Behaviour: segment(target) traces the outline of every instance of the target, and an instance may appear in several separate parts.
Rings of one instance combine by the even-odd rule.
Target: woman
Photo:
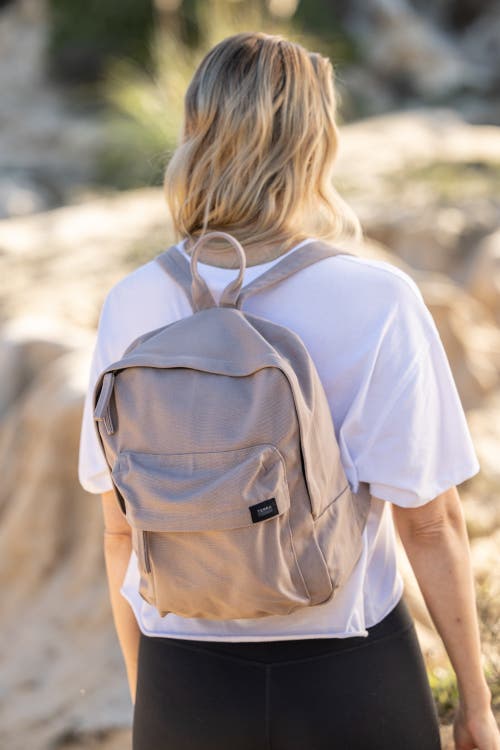
[[[402,595],[402,580],[396,568],[394,522],[400,534],[433,619],[445,645],[458,678],[460,703],[454,725],[457,750],[500,750],[500,738],[490,706],[490,693],[483,676],[468,541],[456,486],[479,470],[460,401],[436,327],[413,280],[389,263],[340,254],[310,266],[276,286],[249,297],[243,309],[289,327],[301,337],[315,363],[328,399],[349,484],[370,483],[371,503],[362,554],[350,578],[333,601],[286,615],[220,622],[167,615],[163,617],[138,595],[139,575],[128,524],[121,513],[92,422],[91,394],[98,375],[140,335],[193,312],[185,294],[156,262],[145,263],[114,286],[106,298],[101,314],[83,421],[79,471],[81,483],[88,491],[102,494],[105,556],[114,619],[125,662],[134,706],[133,749],[327,750],[436,750],[440,745],[436,714],[414,628]],[[187,258],[195,240],[210,229],[231,233],[244,245],[247,259],[245,285],[283,257],[317,238],[330,241],[347,234],[359,236],[358,222],[332,189],[331,172],[337,148],[333,72],[328,60],[280,37],[246,32],[222,40],[202,60],[186,93],[184,134],[166,172],[165,188],[181,250]],[[228,244],[205,246],[199,268],[216,299],[234,276],[235,258]]]

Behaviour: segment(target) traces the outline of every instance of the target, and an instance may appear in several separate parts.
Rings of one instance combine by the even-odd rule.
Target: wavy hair
[[[196,70],[185,95],[183,124],[180,141],[165,171],[164,190],[178,238],[186,238],[186,250],[203,234],[216,229],[231,233],[243,244],[250,260],[253,246],[279,246],[283,251],[311,235],[332,242],[344,237],[360,238],[359,220],[334,189],[332,172],[338,148],[338,132],[335,120],[336,100],[333,67],[328,59],[280,36],[257,32],[247,32],[229,36],[214,46],[205,56]]]

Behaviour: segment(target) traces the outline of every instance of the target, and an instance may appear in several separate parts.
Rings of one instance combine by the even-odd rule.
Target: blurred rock
[[[395,109],[397,105],[397,96],[388,83],[369,66],[362,66],[352,65],[346,67],[336,81],[336,86],[343,118],[348,121],[382,114]]]
[[[500,331],[486,308],[447,278],[434,275],[420,278],[419,282],[425,301],[431,312],[435,321],[445,348],[462,401],[466,410],[477,406],[500,386]]]
[[[472,295],[490,309],[500,324],[500,230],[483,239],[479,245],[476,252],[470,259],[469,274],[465,286]]]
[[[500,490],[500,464],[498,459],[500,442],[500,389],[497,388],[495,392],[482,402],[480,406],[467,412],[467,418],[473,441],[480,465],[480,472],[470,482],[466,482],[461,491],[468,531],[471,538],[487,538],[492,534],[500,530],[500,505],[498,501]],[[497,549],[497,556],[500,551],[500,545]]]
[[[408,211],[395,210],[387,217],[379,216],[378,221],[371,223],[367,229],[372,237],[392,248],[398,256],[411,265],[430,271],[442,271],[452,267],[460,256],[463,236],[468,226],[467,215],[457,208],[427,206],[423,211],[412,214]]]
[[[481,466],[482,485],[477,488],[480,494],[484,495],[490,503],[499,506],[498,499],[498,492],[500,488],[500,464],[499,457],[500,435],[500,389],[497,389],[489,398],[484,400],[481,405],[468,413],[468,420]]]
[[[477,582],[480,584],[484,582],[490,582],[492,576],[496,581],[496,586],[500,581],[500,577],[498,567],[498,554],[500,547],[500,529],[489,536],[474,540],[472,540],[471,545],[473,563]]]
[[[497,86],[500,81],[500,8],[497,2],[475,3],[476,10],[483,12],[478,12],[472,22],[465,27],[462,43],[462,48],[467,57],[482,65],[482,70],[487,72],[490,85]]]
[[[359,59],[346,64],[342,71],[341,79],[348,82],[348,96],[347,113],[359,117],[408,106],[414,106],[416,102],[435,105],[445,103],[475,122],[500,124],[500,109],[497,95],[500,72],[500,11],[498,3],[487,0],[476,2],[472,0],[440,0],[430,3],[420,0],[375,0],[369,3],[355,0],[335,6],[335,16],[355,43]],[[374,86],[367,87],[364,71],[368,71]],[[391,99],[395,104],[387,106]]]
[[[368,4],[357,0],[350,5],[349,28],[363,44],[364,55],[377,72],[384,78],[388,78],[406,94],[414,93],[431,98],[446,96],[467,83],[478,83],[472,67],[460,53],[453,41],[427,14],[417,12],[412,4],[404,0],[374,0]]]
[[[12,216],[18,216],[47,210],[61,204],[63,200],[63,196],[56,186],[51,185],[44,177],[25,171],[13,171],[10,175],[7,169],[0,173],[0,219]]]
[[[0,658],[2,663],[0,693],[14,695],[16,700],[2,701],[0,708],[0,745],[11,750],[24,750],[29,746],[42,750],[62,746],[65,738],[131,725],[131,707],[127,693],[125,673],[112,623],[102,551],[102,514],[98,497],[88,495],[79,486],[76,473],[76,462],[83,398],[86,387],[89,351],[85,349],[62,354],[44,367],[30,385],[12,405],[0,426],[0,455],[2,524],[0,528],[0,582],[2,593]]]
[[[0,418],[30,383],[35,375],[43,371],[48,363],[65,351],[65,347],[57,342],[30,340],[21,343],[4,337],[0,342],[0,359],[2,363],[2,377],[0,381]]]
[[[442,274],[424,272],[411,267],[398,256],[379,243],[369,239],[363,243],[362,256],[382,260],[398,267],[415,280],[419,287],[436,324],[447,355],[462,402],[466,410],[482,405],[486,398],[497,392],[500,385],[500,331],[489,310],[465,291],[457,284]]]
[[[92,339],[91,333],[80,328],[72,328],[62,325],[60,321],[40,318],[26,317],[10,320],[0,331],[0,361],[2,365],[0,384],[0,420],[12,404],[22,395],[35,379],[39,377],[55,359],[77,347],[89,346]]]
[[[0,320],[22,316],[46,317],[74,325],[94,327],[105,293],[115,281],[134,266],[151,258],[169,245],[172,232],[168,213],[161,189],[146,188],[141,190],[90,199],[80,205],[67,206],[32,216],[12,218],[0,222],[0,260],[2,271],[0,275]]]
[[[493,126],[480,126],[467,124],[454,110],[418,108],[412,111],[398,112],[371,118],[347,125],[341,131],[341,143],[337,171],[338,178],[350,185],[371,186],[373,181],[402,172],[407,174],[411,168],[420,168],[442,162],[456,164],[479,163],[499,164],[500,160],[500,128]]]
[[[95,156],[102,139],[102,122],[97,115],[71,109],[69,102],[48,80],[45,54],[48,34],[48,21],[45,0],[16,0],[0,11],[0,88],[2,100],[0,111],[0,217],[30,213],[63,203],[77,186],[92,180],[95,170]]]
[[[413,268],[444,273],[460,283],[469,272],[469,260],[482,238],[498,229],[500,213],[500,196],[497,187],[500,176],[500,127],[468,125],[454,113],[444,110],[421,110],[371,118],[345,127],[341,131],[340,152],[336,172],[336,183],[341,193],[346,196],[360,217],[366,234],[386,246]]]

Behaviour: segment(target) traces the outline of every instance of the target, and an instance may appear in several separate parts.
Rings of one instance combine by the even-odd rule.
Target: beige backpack
[[[288,328],[240,310],[246,296],[274,284],[309,265],[341,252],[319,241],[297,248],[241,290],[245,261],[244,250],[235,238],[220,231],[201,236],[192,252],[191,263],[173,246],[156,258],[164,270],[184,288],[195,313],[141,336],[129,346],[122,358],[102,371],[94,392],[95,422],[120,505],[129,523],[140,570],[140,595],[163,615],[168,613],[212,620],[282,615],[329,601],[347,579],[360,555],[370,498],[366,483],[353,495],[341,463],[328,403],[315,366],[300,338]],[[218,306],[196,266],[201,245],[216,235],[226,238],[237,252],[240,264],[238,276],[224,289]]]

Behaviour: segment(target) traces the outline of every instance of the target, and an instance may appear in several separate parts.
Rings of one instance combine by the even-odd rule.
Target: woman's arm
[[[481,649],[469,544],[461,503],[456,487],[452,487],[428,503],[417,508],[404,508],[393,505],[393,517],[431,617],[444,644],[457,677],[460,701],[455,723],[455,740],[457,750],[500,750],[500,736],[490,707],[491,694],[486,682],[481,662]]]
[[[110,491],[102,495],[102,504],[104,520],[104,551],[109,590],[114,622],[125,663],[132,702],[134,704],[137,676],[138,651],[140,632],[135,616],[129,604],[119,592],[128,566],[132,547],[130,527],[120,510],[114,491]]]

